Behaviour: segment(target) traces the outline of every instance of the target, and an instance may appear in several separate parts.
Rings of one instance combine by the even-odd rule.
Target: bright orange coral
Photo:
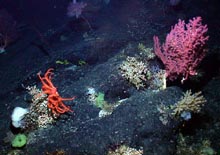
[[[59,92],[58,94],[57,89],[53,84],[51,80],[52,78],[52,68],[51,68],[49,69],[48,69],[43,78],[42,76],[41,78],[40,73],[38,73],[38,77],[39,77],[42,83],[42,89],[44,93],[48,95],[48,108],[50,108],[51,109],[53,114],[58,115],[62,114],[66,112],[73,112],[70,108],[70,107],[65,105],[62,101],[73,100],[75,99],[75,97],[69,98],[64,98],[60,97]]]

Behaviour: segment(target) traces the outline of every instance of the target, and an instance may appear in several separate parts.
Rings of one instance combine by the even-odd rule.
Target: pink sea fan
[[[198,65],[202,60],[205,57],[207,50],[205,47],[207,41],[209,37],[206,34],[208,30],[207,25],[202,25],[202,18],[200,17],[196,17],[191,20],[190,19],[188,24],[185,24],[185,22],[181,20],[173,27],[172,28],[169,34],[167,35],[165,43],[161,46],[159,40],[157,36],[154,36],[154,49],[155,53],[161,60],[164,63],[166,71],[166,75],[170,80],[174,80],[180,77],[182,78],[182,82],[187,79],[189,75],[197,75],[196,68]]]
[[[87,6],[87,3],[81,2],[77,2],[76,0],[72,0],[74,1],[70,2],[67,8],[67,16],[72,17],[76,16],[74,17],[78,18],[79,18],[79,17],[82,13],[83,9]]]

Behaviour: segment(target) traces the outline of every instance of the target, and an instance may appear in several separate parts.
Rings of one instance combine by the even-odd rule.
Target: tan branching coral
[[[179,102],[178,102],[172,107],[173,111],[172,115],[173,114],[175,116],[180,116],[182,112],[191,112],[196,113],[200,112],[201,108],[204,104],[205,102],[206,104],[206,99],[204,97],[201,92],[199,92],[192,94],[191,90],[188,90],[188,92],[187,90],[185,94],[184,92],[184,95]]]

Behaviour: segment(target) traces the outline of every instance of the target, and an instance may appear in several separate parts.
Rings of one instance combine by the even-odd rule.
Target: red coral
[[[198,72],[196,72],[196,68],[201,61],[204,57],[207,51],[205,48],[206,42],[208,40],[209,36],[205,36],[208,30],[207,25],[202,25],[202,18],[200,17],[196,17],[191,20],[190,19],[188,24],[185,24],[185,22],[181,20],[173,27],[168,35],[167,35],[165,43],[161,47],[157,36],[154,36],[154,49],[155,53],[161,60],[164,63],[166,71],[166,75],[168,79],[173,80],[177,79],[178,77],[182,77],[182,82],[187,79],[189,75],[194,75]]]
[[[49,68],[51,69],[48,69],[43,78],[42,76],[41,78],[40,73],[38,73],[38,77],[39,77],[43,85],[42,88],[43,92],[48,95],[48,108],[50,108],[51,109],[53,114],[58,115],[62,114],[66,112],[72,112],[71,108],[67,106],[62,102],[65,101],[70,100],[74,100],[75,98],[76,97],[68,98],[64,98],[60,97],[59,92],[58,94],[57,89],[53,84],[51,80],[52,78],[51,79],[52,70],[54,69]]]

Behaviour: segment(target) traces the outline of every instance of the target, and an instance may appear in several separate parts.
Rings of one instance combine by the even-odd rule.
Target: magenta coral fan
[[[74,17],[78,18],[82,13],[82,11],[87,5],[87,4],[83,2],[77,2],[76,0],[72,0],[74,1],[70,2],[67,8],[67,16],[72,17],[76,16]]]
[[[167,35],[165,43],[161,47],[157,36],[154,36],[154,49],[155,53],[161,60],[164,63],[166,71],[166,75],[168,79],[173,80],[177,79],[178,77],[182,77],[182,82],[187,79],[189,75],[196,75],[196,68],[201,61],[204,57],[206,53],[207,50],[205,49],[206,41],[208,40],[209,36],[205,36],[208,30],[207,25],[202,25],[202,18],[200,17],[195,17],[186,24],[183,20],[179,20],[179,22],[173,27],[168,35]]]

